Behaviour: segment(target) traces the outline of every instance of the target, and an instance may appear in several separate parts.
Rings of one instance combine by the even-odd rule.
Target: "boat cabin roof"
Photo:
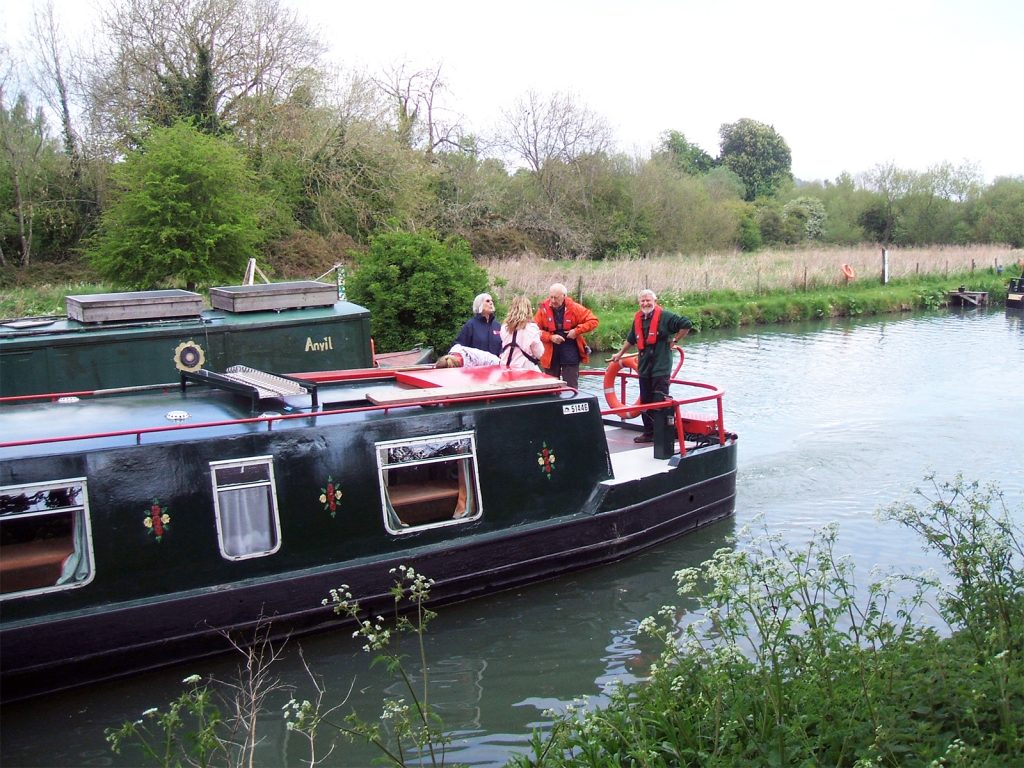
[[[351,302],[340,301],[331,305],[304,308],[289,315],[273,309],[253,311],[242,313],[213,309],[206,309],[194,315],[150,318],[138,318],[97,322],[83,322],[70,317],[56,316],[24,318],[0,320],[0,339],[10,340],[30,338],[36,343],[73,336],[77,341],[89,336],[106,336],[116,332],[130,332],[136,329],[143,331],[155,328],[180,328],[229,326],[233,327],[264,326],[272,318],[276,326],[292,322],[300,324],[321,318],[356,319],[370,316],[368,310]]]
[[[490,366],[474,368],[443,369],[423,368],[393,371],[365,369],[296,374],[285,377],[262,374],[273,381],[305,383],[310,388],[284,386],[278,395],[261,387],[259,396],[253,396],[246,383],[262,372],[244,369],[237,385],[221,386],[220,381],[234,374],[215,374],[205,387],[196,375],[184,375],[180,388],[163,386],[103,391],[88,395],[0,398],[0,458],[91,450],[140,443],[201,439],[311,425],[309,417],[315,414],[317,425],[364,420],[401,408],[551,395],[566,388],[561,380],[539,372]]]

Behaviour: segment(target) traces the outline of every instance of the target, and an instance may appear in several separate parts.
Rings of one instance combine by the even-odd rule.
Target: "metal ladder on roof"
[[[242,365],[236,365],[228,368],[223,374],[203,369],[192,372],[181,370],[181,383],[183,391],[187,381],[202,383],[248,396],[252,402],[254,412],[260,400],[308,394],[311,398],[311,404],[314,411],[318,409],[318,396],[316,383],[277,374],[272,374]]]

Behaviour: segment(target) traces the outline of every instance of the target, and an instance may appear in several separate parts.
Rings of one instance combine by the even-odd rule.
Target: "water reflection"
[[[827,522],[839,523],[838,554],[850,554],[864,579],[873,566],[927,567],[933,564],[917,543],[895,525],[876,522],[876,510],[908,495],[930,471],[946,481],[961,471],[967,479],[1000,484],[1013,511],[1024,505],[1024,434],[1019,426],[1024,407],[1024,324],[1021,312],[967,311],[919,316],[842,321],[692,336],[687,339],[686,377],[718,383],[725,389],[727,427],[741,435],[736,517],[626,561],[441,610],[427,637],[433,700],[456,738],[447,761],[502,766],[511,752],[525,750],[532,729],[545,727],[544,710],[560,708],[582,694],[600,703],[615,681],[642,678],[658,649],[635,635],[638,621],[668,603],[693,610],[676,596],[670,575],[679,568],[700,564],[735,537],[739,547],[750,539],[746,529],[768,530],[799,542]],[[1,762],[6,766],[138,765],[138,755],[113,756],[106,748],[102,731],[178,695],[182,678],[195,671],[229,678],[234,662],[220,660],[5,708]],[[377,716],[383,694],[394,684],[380,668],[368,669],[368,658],[346,631],[302,640],[305,657],[339,702],[345,697],[367,718]],[[258,757],[260,766],[296,765],[305,749],[275,713],[264,720],[266,740]],[[300,699],[310,694],[294,645],[277,674],[296,685]],[[377,754],[340,741],[329,764],[364,766]]]

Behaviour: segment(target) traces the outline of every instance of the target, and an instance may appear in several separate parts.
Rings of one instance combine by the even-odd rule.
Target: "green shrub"
[[[760,229],[757,222],[753,217],[748,215],[743,217],[740,221],[738,239],[738,245],[743,252],[753,252],[761,249],[763,242]]]
[[[432,233],[412,233],[395,231],[372,237],[368,252],[358,258],[356,268],[347,285],[348,298],[371,311],[371,328],[378,351],[395,351],[416,346],[431,346],[439,355],[449,349],[463,323],[471,316],[474,296],[488,289],[486,272],[475,264],[467,243],[459,237],[441,241]]]
[[[257,256],[256,246],[264,239],[258,214],[263,204],[253,175],[240,151],[226,140],[205,134],[183,121],[166,128],[155,128],[145,141],[142,149],[132,153],[112,171],[119,191],[101,218],[100,231],[88,251],[92,265],[107,279],[138,289],[158,288],[172,281],[183,281],[190,290],[215,283],[240,283],[248,259]]]

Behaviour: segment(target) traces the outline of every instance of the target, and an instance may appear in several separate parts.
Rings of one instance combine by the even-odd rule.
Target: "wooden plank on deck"
[[[378,405],[400,405],[415,402],[433,402],[462,397],[482,396],[494,394],[542,392],[562,388],[561,380],[549,377],[548,381],[539,380],[517,381],[513,380],[504,382],[481,385],[468,384],[461,386],[432,387],[420,389],[393,390],[370,392],[366,392],[366,400]]]

